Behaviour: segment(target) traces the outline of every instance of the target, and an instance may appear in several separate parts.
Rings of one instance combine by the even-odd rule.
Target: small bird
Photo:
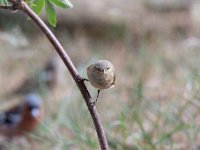
[[[41,90],[42,88],[47,87],[49,89],[51,89],[56,85],[58,77],[57,62],[57,58],[55,57],[51,57],[47,62],[44,67],[44,68],[34,75],[30,77],[25,79],[22,83],[21,85],[20,85],[10,93],[6,95],[24,94],[32,92],[37,92]]]
[[[98,89],[98,92],[96,100],[93,103],[92,101],[92,105],[95,105],[97,102],[99,95],[100,91],[114,86],[115,84],[116,75],[115,74],[115,70],[113,65],[110,61],[106,60],[98,60],[97,62],[91,65],[87,68],[87,73],[89,82],[96,88]]]
[[[0,113],[0,135],[1,135],[8,139],[12,139],[13,137],[25,135],[23,134],[30,132],[35,129],[41,120],[43,115],[42,110],[42,104],[40,96],[36,94],[32,93],[31,94],[27,94],[24,98],[23,102],[16,106],[4,112]]]

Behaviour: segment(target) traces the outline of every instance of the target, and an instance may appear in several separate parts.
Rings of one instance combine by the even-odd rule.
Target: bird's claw
[[[88,79],[84,78],[82,78],[83,83],[85,81],[90,81]]]

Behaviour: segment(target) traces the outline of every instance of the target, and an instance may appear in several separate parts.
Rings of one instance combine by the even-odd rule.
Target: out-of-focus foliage
[[[115,0],[73,0],[72,2],[76,7],[68,12],[56,10],[57,16],[59,23],[54,33],[68,53],[79,72],[82,77],[86,77],[87,66],[98,59],[107,59],[113,63],[116,69],[117,75],[116,87],[108,90],[102,91],[96,106],[100,114],[111,150],[200,150],[200,66],[200,21],[199,17],[200,13],[200,2],[189,0],[126,0],[126,2]],[[93,124],[82,97],[68,71],[60,59],[62,66],[60,67],[59,76],[61,75],[60,83],[50,91],[43,85],[39,90],[44,99],[44,108],[45,115],[41,125],[35,132],[30,135],[36,150],[67,150],[98,150],[99,148],[97,139]],[[34,23],[19,13],[17,13],[16,22],[11,26],[7,19],[13,20],[15,14],[8,11],[1,11],[3,12],[0,16],[4,25],[0,30],[0,83],[1,87],[0,94],[0,108],[7,104],[10,106],[13,100],[17,99],[14,94],[11,98],[3,96],[6,94],[24,81],[27,77],[31,77],[40,71],[50,54],[55,54],[53,48],[44,36],[37,27],[33,29]],[[30,144],[23,138],[16,138],[14,142],[6,142],[8,149],[13,150],[30,149]],[[86,81],[86,86],[95,99],[97,91]],[[0,141],[1,144],[7,141]]]
[[[56,6],[60,7],[61,8],[71,8],[73,7],[72,3],[68,0],[25,0],[35,13],[39,15],[42,11],[44,7],[45,7],[47,18],[50,25],[54,27],[56,26],[57,22],[55,7]],[[9,4],[8,0],[0,0],[0,4],[3,5],[9,5]]]
[[[0,4],[7,5],[8,5],[8,4],[7,0],[0,0]]]

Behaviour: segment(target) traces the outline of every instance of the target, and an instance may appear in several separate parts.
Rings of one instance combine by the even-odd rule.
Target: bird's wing
[[[3,126],[14,126],[18,123],[19,123],[21,119],[22,109],[22,105],[17,105],[19,106],[16,106],[4,112],[0,113],[0,127]]]
[[[113,81],[111,85],[114,86],[115,84],[116,78],[116,74],[114,74],[114,76]]]

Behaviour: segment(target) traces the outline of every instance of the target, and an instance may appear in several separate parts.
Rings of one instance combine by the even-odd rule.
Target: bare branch
[[[107,141],[103,127],[101,122],[100,117],[97,111],[95,105],[94,107],[90,107],[91,100],[91,96],[86,87],[84,83],[84,79],[81,78],[77,70],[73,64],[70,58],[62,46],[54,35],[44,22],[34,13],[26,3],[20,0],[10,0],[8,1],[14,5],[12,6],[15,6],[17,10],[21,10],[22,11],[29,16],[38,27],[40,27],[40,28],[47,37],[63,61],[76,83],[85,101],[89,111],[92,117],[93,121],[98,137],[101,150],[109,150],[108,142]]]

